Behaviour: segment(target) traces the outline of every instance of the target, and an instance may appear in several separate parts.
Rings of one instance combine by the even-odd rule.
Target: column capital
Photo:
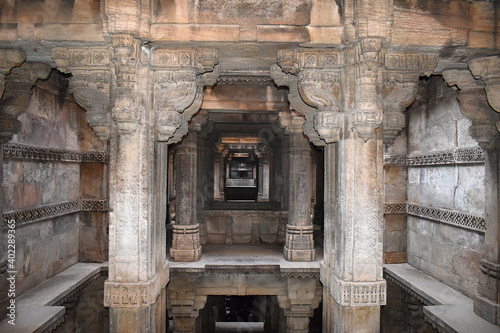
[[[25,63],[10,70],[10,74],[6,78],[6,87],[0,102],[0,143],[8,142],[20,129],[20,123],[16,118],[29,107],[31,93],[31,89],[36,83],[37,79],[45,79],[49,76],[51,68],[49,65],[42,63]]]
[[[193,115],[198,111],[202,101],[203,93],[203,87],[215,84],[219,76],[218,59],[218,50],[213,48],[205,48],[185,47],[183,48],[155,48],[151,56],[151,63],[154,74],[154,106],[156,122],[156,140],[171,143],[177,143],[187,132],[187,124]]]
[[[500,112],[500,56],[493,56],[489,57],[478,58],[474,59],[469,62],[469,69],[476,79],[481,79],[486,85],[485,89],[489,104],[495,111]]]
[[[87,110],[86,119],[92,129],[97,137],[103,140],[109,139],[111,123],[110,100],[110,90],[112,78],[111,67],[111,51],[109,47],[105,46],[98,47],[64,48],[54,48],[52,51],[52,57],[58,69],[63,72],[72,74],[70,81],[70,88],[78,104]]]
[[[483,149],[493,149],[498,136],[498,132],[495,128],[495,123],[498,123],[499,115],[493,111],[487,103],[484,88],[483,81],[475,79],[469,70],[458,70],[455,69],[443,71],[443,78],[449,86],[456,86],[460,91],[458,97],[462,113],[472,121],[469,131],[470,135],[476,140]]]

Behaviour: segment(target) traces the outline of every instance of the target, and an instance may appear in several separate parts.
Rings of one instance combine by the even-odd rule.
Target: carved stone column
[[[199,315],[199,311],[205,307],[207,300],[207,296],[201,296],[196,294],[197,288],[197,278],[191,274],[188,276],[174,279],[168,287],[168,293],[167,308],[169,312],[169,316],[173,318],[173,333],[196,333],[197,329],[196,321]]]
[[[155,139],[169,144],[178,142],[187,134],[186,138],[177,147],[176,158],[177,170],[176,223],[173,227],[173,241],[170,253],[173,260],[178,261],[198,261],[201,255],[200,234],[196,211],[197,195],[197,134],[193,132],[194,127],[188,127],[188,122],[195,113],[199,110],[202,100],[204,85],[214,85],[219,75],[216,67],[218,54],[216,49],[208,48],[184,48],[156,48],[152,53],[151,58],[154,74],[154,97]]]
[[[290,333],[309,333],[309,322],[314,313],[314,309],[318,307],[322,297],[322,289],[318,280],[313,278],[309,279],[299,279],[289,278],[287,281],[287,288],[288,294],[285,296],[278,296],[279,307],[285,311],[287,332]]]
[[[289,176],[288,180],[289,186],[288,223],[286,227],[286,239],[284,249],[284,255],[286,260],[291,261],[315,261],[315,252],[313,236],[313,229],[311,215],[312,210],[311,199],[311,183],[312,179],[311,162],[311,149],[310,144],[306,137],[302,134],[302,117],[295,115],[292,124],[288,130],[289,136]]]
[[[461,90],[458,97],[462,113],[473,121],[468,131],[485,151],[485,222],[486,226],[484,259],[480,263],[480,271],[478,285],[478,296],[474,300],[474,312],[496,325],[500,325],[500,228],[499,223],[500,215],[499,208],[500,192],[499,185],[500,169],[499,160],[500,138],[494,124],[499,122],[500,117],[488,106],[483,83],[473,78],[468,70],[449,70],[443,72],[443,76],[449,86],[455,85]],[[469,68],[477,70],[477,62]],[[495,98],[489,101],[493,106]],[[497,73],[500,74],[500,68],[496,68]],[[490,91],[488,99],[492,92]]]

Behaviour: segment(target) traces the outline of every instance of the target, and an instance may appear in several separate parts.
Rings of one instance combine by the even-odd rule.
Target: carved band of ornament
[[[162,68],[170,69],[193,68],[197,68],[199,73],[203,73],[208,71],[212,71],[218,62],[218,50],[214,48],[203,48],[188,47],[184,48],[155,48],[152,55],[151,62],[152,66],[157,69]]]
[[[218,80],[218,84],[233,85],[238,85],[242,84],[249,85],[247,84],[254,85],[273,85],[273,81],[269,75],[247,75],[225,74],[221,74]]]
[[[77,163],[82,162],[105,163],[109,162],[109,154],[104,152],[82,152],[60,149],[42,147],[38,147],[21,144],[14,144],[4,144],[3,149],[3,157],[6,159],[27,159],[41,161],[71,162],[75,162]]]
[[[392,202],[390,203],[384,203],[384,214],[406,214],[407,207],[406,209],[407,202]]]
[[[65,71],[69,71],[80,68],[82,69],[95,68],[107,68],[111,61],[110,51],[108,47],[88,47],[84,48],[52,48],[52,58],[59,70]]]
[[[354,282],[341,280],[333,274],[331,274],[329,283],[331,296],[335,299],[334,300],[342,306],[349,306],[353,307],[364,306],[380,306],[386,304],[386,284],[385,280],[381,281],[367,282]]]
[[[443,165],[485,163],[485,154],[483,149],[479,147],[475,147],[473,148],[464,148],[456,149],[453,151],[446,151],[427,154],[411,155],[401,156],[403,155],[384,155],[384,166],[394,166],[398,165],[409,166]]]
[[[343,52],[339,50],[323,49],[284,49],[278,51],[277,60],[278,65],[282,68],[285,73],[298,73],[299,69],[307,68],[314,69],[339,69],[343,67],[344,63],[344,57]]]
[[[413,216],[419,217],[448,224],[453,226],[457,226],[482,233],[486,232],[486,226],[484,217],[448,210],[422,206],[415,204],[407,203],[407,214]]]
[[[84,199],[84,200],[48,205],[35,208],[13,211],[3,214],[3,227],[6,227],[9,221],[14,221],[16,225],[25,224],[39,221],[84,211],[92,211],[103,212],[108,210],[108,199],[98,199],[94,200],[90,199]]]

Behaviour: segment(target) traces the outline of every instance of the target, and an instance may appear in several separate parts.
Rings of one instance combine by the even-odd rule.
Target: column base
[[[287,261],[292,261],[296,262],[305,261],[315,261],[315,253],[313,235],[313,226],[298,226],[286,225],[286,243],[284,249],[284,256]]]
[[[172,247],[170,250],[171,259],[174,261],[185,262],[191,262],[198,261],[201,257],[201,249],[200,240],[199,225],[198,224],[194,225],[173,225],[173,238]]]
[[[498,264],[492,263],[486,260],[480,260],[480,273],[478,287],[478,292],[479,296],[474,299],[474,312],[488,321],[496,325],[500,325],[500,265]]]

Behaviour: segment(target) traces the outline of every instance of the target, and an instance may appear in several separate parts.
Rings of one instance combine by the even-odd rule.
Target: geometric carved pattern
[[[401,165],[406,166],[444,165],[455,164],[461,164],[484,163],[485,159],[484,150],[478,146],[473,148],[458,148],[452,151],[437,152],[426,154],[408,155],[404,156],[398,155],[384,155],[384,166],[390,166]]]
[[[391,203],[384,203],[384,214],[405,214],[406,212],[406,202],[395,202]]]
[[[81,152],[62,149],[58,149],[42,147],[38,147],[20,144],[4,144],[3,151],[3,155],[5,159],[29,159],[41,161],[72,162],[84,162],[107,163],[109,159],[109,154],[104,152]]]
[[[271,78],[268,73],[258,73],[254,74],[254,73],[243,74],[221,73],[221,74],[218,80],[218,84],[233,85],[245,84],[264,85],[273,85],[273,82]]]
[[[434,208],[417,205],[418,204],[407,203],[407,214],[409,215],[416,216],[444,223],[451,225],[458,226],[483,233],[486,231],[486,226],[484,217],[443,209]]]
[[[386,304],[386,284],[385,280],[381,281],[367,282],[362,282],[344,281],[336,277],[336,274],[332,274],[329,282],[330,292],[335,301],[342,306],[349,306],[353,307],[362,306],[378,306]]]
[[[107,199],[97,199],[95,200],[85,200],[48,205],[30,209],[27,209],[9,212],[3,214],[3,225],[5,228],[10,220],[15,220],[16,225],[38,221],[75,213],[82,211],[108,211]]]

